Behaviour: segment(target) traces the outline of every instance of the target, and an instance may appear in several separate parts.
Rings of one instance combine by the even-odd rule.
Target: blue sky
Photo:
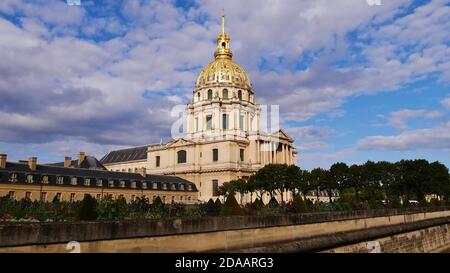
[[[234,59],[248,71],[259,103],[280,105],[282,127],[295,138],[299,152],[298,163],[302,168],[329,167],[333,162],[360,163],[370,160],[389,160],[424,158],[433,161],[438,160],[450,167],[450,6],[448,1],[381,0],[381,6],[369,6],[365,0],[313,1],[286,0],[282,1],[250,0],[246,1],[178,0],[81,1],[81,6],[70,6],[63,0],[8,0],[0,2],[0,152],[8,154],[9,161],[38,156],[40,162],[61,161],[63,157],[82,151],[100,157],[112,149],[168,141],[173,120],[169,113],[174,105],[187,103],[191,96],[197,74],[213,59],[214,41],[220,29],[220,15],[222,7],[226,10],[227,31],[230,35]]]

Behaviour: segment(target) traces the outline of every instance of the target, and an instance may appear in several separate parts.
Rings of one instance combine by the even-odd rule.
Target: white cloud
[[[450,122],[435,127],[422,129],[408,130],[397,135],[385,136],[373,136],[367,137],[359,141],[355,146],[360,150],[394,150],[398,151],[415,150],[438,149],[450,149]]]
[[[410,119],[416,118],[420,117],[424,115],[426,111],[422,109],[416,110],[407,109],[403,109],[403,110],[392,112],[389,115],[389,124],[396,129],[400,129],[402,130],[407,128],[407,121]]]

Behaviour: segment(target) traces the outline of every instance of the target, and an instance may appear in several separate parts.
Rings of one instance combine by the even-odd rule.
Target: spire
[[[217,39],[217,49],[214,55],[216,59],[220,58],[224,58],[231,59],[233,54],[232,53],[229,46],[230,39],[228,35],[226,34],[225,29],[225,14],[223,9],[222,11],[222,29]]]
[[[223,8],[222,11],[222,34],[223,36],[227,35],[225,33],[225,13]]]

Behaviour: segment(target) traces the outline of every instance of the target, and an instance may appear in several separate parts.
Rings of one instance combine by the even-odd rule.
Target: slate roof
[[[56,183],[58,177],[64,177],[64,182],[61,186],[69,186],[72,178],[76,177],[78,182],[76,186],[86,187],[83,182],[88,177],[91,181],[91,187],[111,187],[108,181],[114,181],[114,187],[119,189],[121,180],[125,182],[125,188],[132,188],[131,182],[136,182],[136,189],[183,191],[187,191],[196,192],[197,190],[194,183],[175,176],[147,175],[144,177],[137,173],[114,172],[110,171],[78,168],[68,168],[51,165],[37,165],[36,171],[32,171],[26,163],[20,163],[6,162],[6,168],[0,170],[0,183],[11,183],[11,175],[16,174],[17,181],[13,183],[27,183],[27,175],[33,175],[34,183],[41,184],[43,176],[48,176],[49,184],[60,185]],[[102,185],[97,185],[97,180],[102,180]],[[153,183],[156,183],[157,187],[153,189]],[[147,182],[146,187],[142,185]],[[191,190],[188,190],[190,185]]]
[[[146,160],[147,158],[147,152],[148,146],[143,146],[139,147],[136,147],[125,149],[113,151],[110,152],[101,159],[100,162],[102,164],[109,164],[123,162],[135,161],[142,160]]]
[[[84,160],[81,163],[79,167],[78,164],[78,160],[72,160],[71,163],[70,167],[75,168],[95,169],[107,170],[95,157],[91,156],[86,156]],[[45,165],[53,166],[64,167],[64,162],[60,162],[56,163],[47,164]]]

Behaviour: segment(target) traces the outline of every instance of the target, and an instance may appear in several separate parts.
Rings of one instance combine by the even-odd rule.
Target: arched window
[[[223,99],[228,99],[228,90],[227,89],[223,89],[223,91],[222,95]]]
[[[186,152],[185,150],[181,150],[177,152],[178,163],[186,163],[187,160],[186,159],[187,155],[186,157]]]
[[[238,90],[238,99],[241,100],[242,100],[242,91],[240,90]]]
[[[226,43],[224,42],[222,42],[222,48],[225,49],[226,47]]]
[[[198,92],[197,95],[197,101],[200,101],[200,92]]]
[[[213,92],[210,88],[208,91],[208,100],[212,100],[213,96]]]

